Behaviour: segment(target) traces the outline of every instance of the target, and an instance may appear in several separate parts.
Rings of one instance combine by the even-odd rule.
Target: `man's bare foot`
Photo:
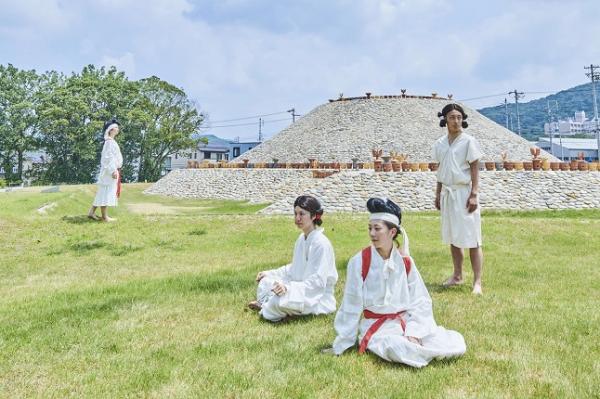
[[[118,220],[115,218],[108,217],[100,219],[104,222],[115,222]]]
[[[248,308],[255,311],[259,311],[263,308],[262,307],[258,301],[252,301],[247,304],[247,306]]]
[[[482,288],[480,283],[476,283],[478,284],[474,284],[473,287],[472,294],[477,295],[482,295]]]
[[[101,218],[94,214],[88,214],[87,217],[92,220],[99,221],[100,219]]]
[[[463,284],[463,279],[461,278],[457,278],[454,276],[453,276],[449,278],[443,283],[442,282],[442,286],[446,288]]]

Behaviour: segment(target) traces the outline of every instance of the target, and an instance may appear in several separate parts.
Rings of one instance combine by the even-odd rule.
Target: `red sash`
[[[121,174],[120,169],[117,169],[118,176],[117,181],[117,190],[116,194],[117,198],[120,198],[121,188]]]
[[[359,345],[359,354],[364,353],[371,338],[378,330],[383,325],[385,321],[390,320],[399,319],[403,331],[405,330],[406,324],[402,316],[405,312],[405,311],[387,314],[380,314],[364,309],[363,314],[364,318],[369,319],[378,319],[370,327],[365,334]],[[362,255],[362,278],[364,282],[371,266],[371,247],[363,248]],[[403,259],[407,276],[410,272],[411,268],[411,261],[409,256],[403,256]]]
[[[359,354],[364,353],[371,338],[378,330],[384,323],[385,321],[390,320],[399,319],[401,324],[402,330],[405,331],[406,324],[402,316],[406,311],[398,312],[399,313],[381,314],[375,313],[365,309],[362,315],[367,319],[378,319],[370,327],[365,334],[359,345]]]

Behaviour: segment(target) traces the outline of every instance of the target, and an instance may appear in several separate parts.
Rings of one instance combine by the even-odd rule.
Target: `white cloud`
[[[287,4],[266,1],[230,0],[222,2],[179,0],[90,0],[86,1],[28,0],[19,2],[0,1],[3,11],[0,21],[0,63],[11,62],[22,68],[55,69],[68,73],[90,63],[116,66],[134,79],[155,75],[185,89],[215,120],[286,110],[293,106],[302,114],[342,92],[347,96],[360,95],[367,91],[390,94],[405,88],[414,94],[452,93],[458,98],[476,97],[515,89],[528,90],[561,89],[587,81],[582,67],[592,62],[600,64],[600,49],[591,39],[600,36],[600,24],[596,23],[600,4],[592,1],[561,2],[557,1],[513,1],[501,4],[481,3],[475,1],[415,0],[341,0],[321,3],[309,0]],[[245,136],[254,134],[255,126],[228,131],[220,130],[214,133]],[[500,102],[503,98],[495,98],[488,101]]]

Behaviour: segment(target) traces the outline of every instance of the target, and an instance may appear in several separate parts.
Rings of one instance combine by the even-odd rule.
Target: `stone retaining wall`
[[[320,199],[328,212],[345,212],[364,211],[367,199],[373,196],[386,196],[397,202],[406,210],[434,210],[435,172],[375,172],[371,170],[345,170],[323,179],[313,179],[312,170],[275,169],[186,169],[173,171],[150,188],[146,193],[170,195],[179,197],[247,200],[256,203],[272,202],[261,213],[272,214],[291,213],[294,199],[300,194],[311,194]],[[600,208],[600,172],[504,171],[480,171],[481,183],[480,201],[483,209],[567,209]]]

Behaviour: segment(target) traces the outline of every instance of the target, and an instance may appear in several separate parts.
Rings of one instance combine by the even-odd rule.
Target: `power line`
[[[250,123],[235,124],[225,125],[207,126],[203,126],[200,128],[205,129],[210,129],[217,128],[230,127],[251,126],[255,126],[257,122],[248,122]],[[287,118],[282,119],[268,120],[263,120],[263,124],[270,123],[272,123],[284,121],[288,121],[291,119]]]
[[[276,115],[283,114],[284,114],[290,111],[281,111],[279,112],[271,113],[267,114],[263,114],[245,117],[223,120],[211,121],[214,123],[221,123],[237,121],[250,119],[254,119],[263,117]]]

